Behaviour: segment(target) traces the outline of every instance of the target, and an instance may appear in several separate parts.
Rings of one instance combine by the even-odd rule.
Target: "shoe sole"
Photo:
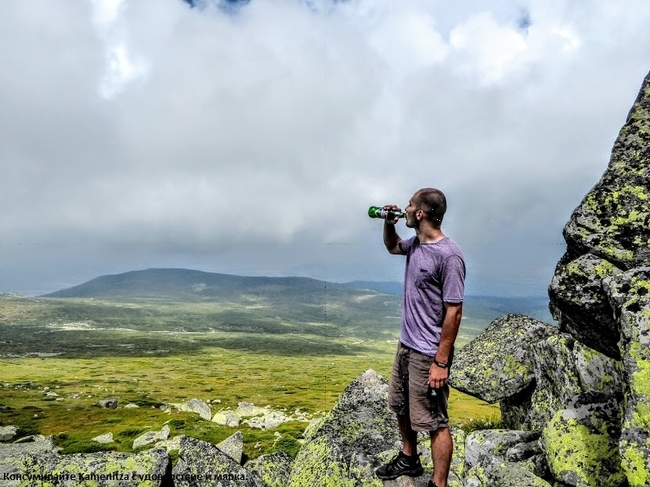
[[[420,468],[414,470],[404,471],[396,475],[381,475],[376,473],[377,478],[381,480],[393,480],[403,476],[417,477],[423,475],[424,471],[422,467],[418,467]]]

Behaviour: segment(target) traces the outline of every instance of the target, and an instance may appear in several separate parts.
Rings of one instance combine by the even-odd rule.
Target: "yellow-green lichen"
[[[626,441],[621,441],[622,462],[622,466],[626,474],[630,487],[643,487],[649,485],[650,481],[650,466],[648,463],[648,459],[639,451],[635,445],[631,445]]]
[[[598,428],[589,428],[573,417],[567,410],[557,412],[543,432],[543,436],[550,468],[556,478],[561,479],[574,474],[586,485],[599,485],[612,487],[620,485],[624,479],[623,472],[618,468],[620,461],[617,445],[614,445],[608,433],[606,422],[595,418],[590,418],[593,422],[598,423]]]

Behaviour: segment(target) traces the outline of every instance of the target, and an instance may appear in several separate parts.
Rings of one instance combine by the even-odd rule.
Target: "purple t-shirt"
[[[462,303],[464,298],[465,263],[461,249],[454,241],[447,237],[435,243],[420,243],[418,238],[415,236],[409,239],[400,241],[399,248],[406,253],[406,264],[404,284],[403,311],[400,341],[405,345],[429,356],[434,356],[438,349],[444,316],[444,302],[453,303]]]

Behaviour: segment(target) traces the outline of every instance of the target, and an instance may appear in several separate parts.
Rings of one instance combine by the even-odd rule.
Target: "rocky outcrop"
[[[505,427],[537,434],[541,438],[536,442],[521,444],[507,455],[496,455],[490,440],[477,450],[472,435],[468,438],[466,486],[511,485],[550,485],[632,487],[650,486],[650,312],[650,120],[650,79],[648,75],[618,137],[607,171],[574,212],[564,230],[568,250],[559,262],[549,288],[551,312],[560,325],[558,329],[513,314],[497,319],[485,333],[458,352],[450,382],[459,389],[489,402],[499,402]],[[527,468],[537,478],[513,480],[511,476],[521,469],[511,463],[524,452],[536,452]],[[483,460],[477,469],[476,456]]]
[[[567,243],[567,251],[558,264],[549,289],[552,313],[559,323],[561,330],[571,334],[578,340],[614,358],[620,358],[620,351],[617,344],[620,331],[602,285],[602,280],[634,268],[650,265],[650,170],[648,163],[650,156],[650,74],[644,81],[641,90],[615,143],[608,168],[598,183],[585,197],[564,228],[564,237]]]
[[[99,486],[128,487],[135,485],[148,485],[152,487],[171,485],[171,462],[166,450],[153,449],[135,454],[112,452],[104,452],[85,454],[59,455],[50,438],[36,437],[33,442],[0,445],[0,478],[4,487],[43,486],[55,485],[60,486],[95,485]]]

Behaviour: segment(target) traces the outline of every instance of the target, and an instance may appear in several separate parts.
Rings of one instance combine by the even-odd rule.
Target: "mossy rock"
[[[484,332],[457,352],[451,372],[449,383],[452,387],[490,403],[497,402],[512,396],[526,389],[534,379],[534,372],[531,360],[532,345],[553,335],[558,333],[558,329],[551,325],[520,314],[509,314],[494,320]]]
[[[542,436],[548,464],[554,478],[577,487],[601,486],[606,487],[619,487],[624,484],[626,477],[621,465],[618,446],[620,432],[618,408],[615,402],[600,404],[593,404],[575,408],[564,409],[557,412],[544,430]]]
[[[630,487],[650,486],[650,301],[650,267],[643,267],[638,269],[634,269],[606,281],[606,288],[621,324],[621,339],[619,344],[623,361],[627,383],[624,393],[625,396],[620,447],[623,468],[626,473]]]
[[[569,261],[566,255],[557,265],[549,287],[550,307],[553,316],[560,324],[560,330],[568,333],[578,340],[591,345],[596,349],[613,358],[620,358],[618,347],[619,327],[617,322],[613,317],[613,313],[602,284],[603,278],[613,276],[623,271],[608,261],[591,254],[585,254]]]

